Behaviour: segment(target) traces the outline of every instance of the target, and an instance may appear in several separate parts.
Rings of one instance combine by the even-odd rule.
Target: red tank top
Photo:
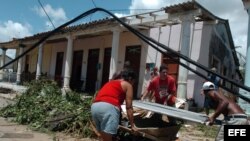
[[[120,108],[120,107],[124,101],[126,96],[126,94],[123,90],[121,86],[121,82],[123,82],[120,80],[112,80],[110,81],[103,86],[99,91],[95,98],[94,102],[106,102],[111,104]]]

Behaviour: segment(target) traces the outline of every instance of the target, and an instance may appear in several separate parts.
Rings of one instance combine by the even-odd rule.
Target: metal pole
[[[244,84],[249,87],[250,87],[250,78],[249,80],[250,74],[250,34],[249,36],[250,32],[250,24],[248,20],[248,29],[247,44],[247,50],[246,59],[247,57],[246,62],[245,75]],[[248,13],[247,11],[248,15],[248,19],[250,19],[250,11],[249,11],[250,9],[249,8],[247,9]]]
[[[250,17],[250,1],[246,0],[243,0],[243,3],[248,15],[248,28],[247,41],[247,45],[246,62],[245,74],[244,81],[244,85],[250,87],[250,78],[249,80],[250,74],[250,21],[249,23]],[[244,111],[245,109],[246,114],[250,115],[250,104],[243,100],[244,99],[239,99],[239,104]],[[247,97],[249,97],[250,93],[249,92],[242,89],[240,89],[239,93]]]

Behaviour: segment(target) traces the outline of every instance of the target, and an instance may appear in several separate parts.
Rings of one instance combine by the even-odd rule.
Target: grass
[[[211,126],[207,126],[202,124],[197,123],[193,123],[187,126],[182,125],[181,129],[180,127],[180,131],[183,135],[184,134],[192,136],[200,137],[209,138],[215,138],[217,134],[218,130],[219,127],[216,125]]]

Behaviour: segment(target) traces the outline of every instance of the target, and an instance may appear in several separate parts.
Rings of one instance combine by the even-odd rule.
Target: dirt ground
[[[204,128],[204,126],[202,130],[201,131],[201,126],[197,124],[191,123],[192,124],[186,123],[188,124],[184,124],[178,134],[179,134],[179,140],[182,141],[213,141],[216,139],[214,138],[219,128],[219,126],[218,125],[208,126]],[[214,135],[211,135],[212,134]]]
[[[30,130],[27,126],[23,125],[19,125],[15,123],[13,123],[9,121],[4,118],[0,117],[0,140],[3,141],[97,141],[97,139],[95,138],[80,138],[82,139],[72,137],[64,134],[62,133],[55,133],[51,134],[38,132]],[[187,122],[182,126],[178,133],[178,141],[212,141],[215,139],[207,135],[208,133],[203,131],[209,129],[209,127],[205,127],[208,129],[197,127],[197,124],[193,123],[189,123]],[[16,96],[12,94],[11,94],[0,94],[0,107],[3,107],[11,103],[11,99]],[[213,127],[212,131],[213,130],[217,130],[217,127]]]
[[[11,119],[7,119],[2,117],[0,117],[0,141],[97,141],[96,139],[82,138],[80,139],[69,136],[62,133],[53,133],[53,134],[37,132],[38,131],[33,131],[30,129],[25,125],[20,125],[16,123],[11,122]],[[4,107],[14,102],[11,100],[17,95],[14,93],[0,93],[0,108]]]
[[[23,125],[19,125],[15,123],[13,123],[1,117],[0,120],[0,140],[3,141],[97,141],[97,139],[95,138],[76,138],[66,135],[62,133],[56,133],[52,134],[44,133],[39,132],[30,130],[27,126]],[[214,138],[208,137],[205,133],[201,131],[196,128],[196,124],[184,124],[180,131],[178,133],[179,139],[178,137],[177,141],[214,141]]]
[[[64,134],[62,133],[43,133],[35,131],[33,131],[26,126],[25,125],[21,125],[11,122],[4,118],[0,117],[0,141],[97,141],[96,139],[84,138],[80,138],[82,139],[72,137]]]

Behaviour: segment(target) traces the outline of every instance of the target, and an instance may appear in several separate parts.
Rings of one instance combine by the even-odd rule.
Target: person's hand
[[[207,123],[205,124],[210,126],[214,124],[214,118],[210,117],[209,117],[206,122]]]
[[[144,100],[144,96],[142,94],[141,96],[141,100],[143,101]]]
[[[137,128],[134,126],[131,127],[132,134],[136,135],[140,135],[139,134],[138,128]]]
[[[144,99],[142,96],[140,100],[143,101]]]

